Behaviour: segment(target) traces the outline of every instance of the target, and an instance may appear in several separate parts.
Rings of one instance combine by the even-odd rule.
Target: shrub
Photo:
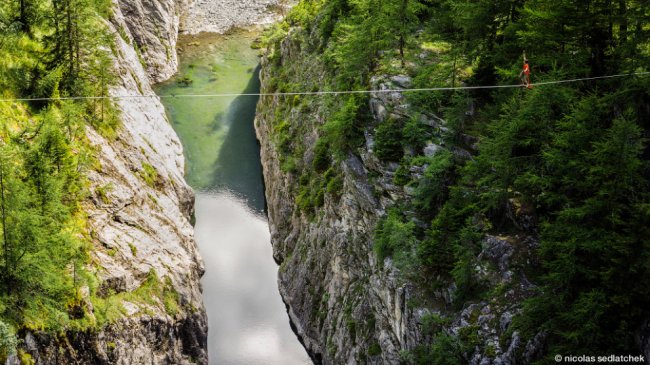
[[[443,150],[431,158],[429,165],[426,169],[423,178],[418,182],[413,200],[413,204],[420,214],[429,219],[433,217],[448,198],[449,192],[449,187],[453,184],[456,177],[456,166],[453,154],[447,150]]]
[[[312,166],[314,170],[318,172],[322,172],[326,170],[330,165],[330,159],[328,146],[324,138],[319,138],[314,148],[314,157],[312,162]]]
[[[401,267],[405,267],[409,261],[412,251],[417,243],[415,235],[415,224],[412,222],[404,222],[400,214],[396,209],[392,209],[379,223],[375,232],[375,242],[374,249],[379,261],[382,262],[386,257],[393,256],[397,265]]]
[[[420,152],[426,145],[426,142],[429,136],[428,129],[429,127],[421,123],[417,117],[413,117],[405,124],[402,131],[403,139],[403,145],[412,147],[416,153]]]
[[[15,334],[13,330],[9,325],[2,321],[0,321],[0,362],[2,363],[6,362],[8,356],[14,355],[16,352],[17,340]]]
[[[140,171],[140,175],[147,185],[151,187],[151,188],[155,188],[157,185],[161,184],[161,178],[156,169],[151,165],[147,163],[143,162],[142,165],[142,171]]]
[[[345,103],[341,109],[337,111],[331,119],[322,127],[325,134],[326,140],[333,152],[339,159],[344,157],[346,152],[351,149],[356,147],[360,144],[362,135],[358,120],[361,119],[361,109],[360,107],[362,100],[359,96],[351,96]]]
[[[374,342],[369,346],[368,351],[368,356],[377,356],[381,354],[382,352],[381,348],[378,342]]]
[[[389,119],[379,125],[376,130],[374,152],[379,159],[389,161],[399,161],[402,157],[404,153],[402,143],[403,135],[402,131],[403,125],[399,120]]]

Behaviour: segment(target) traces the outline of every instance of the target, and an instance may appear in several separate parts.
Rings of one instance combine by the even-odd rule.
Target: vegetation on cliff
[[[114,134],[120,117],[112,102],[106,99],[66,100],[57,98],[84,96],[107,97],[109,86],[116,80],[112,72],[115,52],[113,35],[109,33],[106,19],[110,16],[111,0],[13,0],[0,3],[0,100],[0,164],[0,329],[0,362],[16,350],[15,331],[26,330],[64,331],[71,329],[93,328],[108,321],[104,312],[92,316],[89,295],[93,297],[96,310],[106,309],[106,300],[94,297],[99,281],[89,269],[95,266],[90,257],[91,237],[83,207],[89,196],[89,183],[85,177],[89,169],[101,170],[93,148],[86,137],[87,128],[93,128],[110,139]],[[18,101],[21,99],[41,99],[34,101]]]
[[[485,234],[534,237],[540,243],[523,270],[536,285],[535,294],[525,302],[512,327],[529,339],[543,332],[547,348],[537,361],[545,364],[553,354],[599,354],[639,352],[635,336],[650,317],[650,293],[643,281],[650,272],[649,222],[650,136],[650,77],[629,77],[524,88],[405,93],[412,114],[436,115],[444,118],[449,129],[441,139],[422,126],[417,117],[405,122],[390,117],[373,127],[366,96],[297,97],[288,100],[274,112],[274,138],[285,172],[298,176],[297,203],[306,215],[315,215],[328,193],[335,199],[339,189],[326,187],[342,183],[339,161],[360,150],[364,129],[373,129],[375,155],[386,162],[400,163],[393,183],[408,186],[414,193],[382,218],[375,235],[376,254],[381,258],[392,256],[406,279],[415,283],[428,295],[453,283],[456,308],[494,294],[475,271]],[[368,0],[302,0],[282,23],[268,31],[264,40],[273,72],[266,91],[344,90],[367,89],[376,75],[409,75],[414,87],[442,87],[517,84],[524,50],[531,61],[533,83],[647,71],[650,64],[650,8],[637,1],[581,1],[518,0],[514,1],[414,0],[392,1]],[[463,363],[472,340],[442,332],[432,334],[432,345],[425,344],[404,359],[416,363]],[[281,44],[290,36],[299,55],[284,63]],[[313,124],[318,126],[316,143],[300,142]],[[424,157],[426,142],[448,147]],[[531,219],[526,226],[512,218],[514,210]],[[408,171],[415,166],[426,166],[422,176],[416,177]],[[291,123],[309,118],[313,123]]]

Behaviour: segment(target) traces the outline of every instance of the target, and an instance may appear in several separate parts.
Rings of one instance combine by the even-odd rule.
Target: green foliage
[[[410,159],[403,159],[398,168],[395,172],[393,179],[393,183],[400,186],[403,186],[410,182],[411,177],[409,169],[410,167]]]
[[[648,273],[647,214],[647,179],[643,177],[643,171],[647,171],[647,163],[640,159],[644,147],[639,126],[624,119],[615,119],[609,129],[597,134],[587,125],[575,122],[582,114],[578,108],[571,119],[572,123],[563,124],[552,148],[545,156],[550,169],[560,162],[557,158],[561,152],[565,163],[561,179],[549,178],[559,185],[554,190],[572,189],[570,194],[550,198],[554,215],[543,226],[540,253],[544,263],[545,273],[542,278],[545,289],[539,297],[529,300],[525,306],[527,318],[521,317],[521,327],[529,331],[538,326],[550,330],[551,351],[606,349],[610,351],[626,351],[634,347],[634,324],[644,318],[650,295],[633,284]],[[547,303],[549,294],[553,288],[553,303]],[[577,166],[576,171],[568,171],[567,166]],[[582,140],[581,135],[591,137]]]
[[[333,115],[331,119],[327,121],[323,127],[324,137],[326,142],[333,151],[334,155],[340,159],[344,157],[347,151],[357,147],[360,143],[362,135],[361,136],[360,120],[363,118],[361,113],[363,112],[361,104],[365,100],[356,96],[350,96],[338,112]]]
[[[134,257],[137,256],[137,248],[133,243],[129,243],[129,247],[131,251],[131,252]]]
[[[76,92],[80,89],[85,89],[91,86],[87,83],[93,75],[90,67],[82,67],[82,62],[90,59],[94,61],[98,59],[90,55],[98,50],[98,46],[112,43],[112,39],[104,35],[109,33],[98,32],[98,28],[105,31],[102,19],[97,16],[97,12],[106,12],[111,3],[104,1],[97,2],[92,0],[64,0],[51,2],[52,7],[48,26],[55,31],[46,38],[46,44],[50,46],[48,68],[61,69],[61,89],[68,92]],[[108,69],[100,67],[99,71]]]
[[[343,181],[343,177],[339,174],[334,177],[335,178],[330,179],[327,185],[327,192],[336,196],[340,196],[341,192],[342,191],[344,182]]]
[[[457,338],[454,337],[441,332],[435,339],[432,345],[428,347],[421,346],[415,349],[414,354],[415,359],[414,359],[413,363],[419,365],[431,364],[452,365],[460,365],[466,363],[466,361],[462,355],[461,346]]]
[[[381,354],[382,352],[381,348],[378,342],[374,342],[369,346],[368,351],[368,356],[377,356]]]
[[[428,336],[433,336],[437,334],[444,328],[442,327],[450,324],[450,320],[442,317],[437,314],[430,314],[426,315],[422,318],[422,331],[423,335]]]
[[[30,353],[27,352],[22,349],[18,351],[18,356],[21,365],[35,365],[35,361]]]
[[[15,334],[13,330],[9,325],[4,322],[0,321],[0,361],[6,362],[8,357],[16,353],[17,339]]]
[[[413,251],[417,242],[415,235],[415,224],[412,222],[404,222],[403,217],[396,209],[392,209],[388,213],[378,224],[375,234],[374,241],[375,239],[374,250],[381,263],[387,256],[393,256],[398,267],[403,268],[407,268],[412,262]]]
[[[141,311],[146,311],[148,307],[152,306],[164,309],[167,314],[173,317],[178,314],[181,307],[180,300],[180,294],[175,290],[170,278],[168,277],[161,278],[157,275],[156,271],[152,269],[140,286],[131,292],[124,292],[116,294],[112,292],[103,297],[95,296],[91,298],[94,309],[94,315],[97,322],[93,325],[100,326],[113,323],[128,314],[123,305],[124,301],[137,305]]]
[[[75,144],[66,138],[61,127],[65,120],[52,109],[42,115],[42,122],[31,143],[16,147],[9,145],[1,147],[0,162],[0,219],[2,270],[2,281],[5,309],[3,315],[15,323],[23,323],[31,327],[56,327],[68,320],[68,314],[64,304],[76,295],[77,289],[87,281],[83,268],[88,259],[86,243],[81,239],[85,225],[79,213],[78,202],[85,197],[84,179],[79,174],[79,169],[86,165],[83,154],[73,152],[73,148],[87,149],[84,145]],[[77,126],[68,125],[68,131],[76,130]]]
[[[264,32],[260,41],[261,42],[261,46],[267,48],[269,52],[268,56],[271,60],[280,58],[278,56],[279,51],[280,43],[287,35],[289,26],[287,22],[280,22],[272,25],[268,30]]]
[[[314,157],[312,162],[312,166],[314,170],[318,172],[322,172],[326,170],[330,167],[330,162],[329,147],[325,139],[321,138],[317,142],[314,148]]]
[[[115,293],[111,293],[105,298],[93,297],[91,299],[93,306],[93,313],[95,317],[97,325],[101,326],[107,324],[113,323],[121,318],[123,318],[126,312],[121,302],[121,297],[113,294]]]
[[[314,209],[323,206],[325,199],[325,194],[328,193],[335,197],[339,197],[341,187],[343,183],[342,178],[333,168],[329,168],[322,176],[317,174],[310,173],[306,173],[301,176],[299,180],[300,186],[298,190],[298,195],[296,199],[296,203],[301,210],[307,213],[313,213]]]
[[[96,192],[98,197],[105,203],[110,203],[110,198],[109,200],[108,193],[110,192],[114,189],[114,185],[111,183],[109,183],[102,186],[96,188]]]
[[[162,180],[156,169],[151,165],[147,163],[143,162],[142,165],[142,170],[140,171],[140,175],[147,185],[154,188],[160,185]]]
[[[402,142],[405,147],[409,147],[415,150],[415,154],[421,153],[426,144],[429,135],[428,131],[428,127],[420,122],[418,117],[413,117],[408,120],[404,126],[402,133]]]
[[[375,154],[384,161],[401,161],[393,182],[415,188],[412,199],[398,203],[400,210],[392,210],[378,223],[374,249],[380,261],[391,255],[399,268],[418,268],[403,271],[427,293],[455,283],[457,307],[482,297],[490,288],[475,273],[484,234],[534,235],[541,243],[527,272],[539,288],[538,295],[528,300],[514,324],[529,339],[542,329],[547,333],[548,353],[637,353],[634,335],[650,314],[650,294],[642,284],[649,273],[648,229],[650,225],[648,183],[649,85],[646,77],[555,85],[539,85],[531,90],[507,89],[405,93],[413,113],[434,113],[447,121],[435,132],[413,118],[407,121],[386,120],[375,128]],[[308,89],[341,90],[368,88],[371,76],[400,73],[412,76],[414,87],[505,85],[517,84],[524,49],[531,63],[533,82],[646,71],[650,64],[650,40],[648,31],[648,7],[637,1],[585,2],[534,0],[507,2],[499,1],[439,0],[433,1],[315,0],[299,2],[283,27],[294,26],[290,38],[314,65],[325,65],[315,73],[299,73],[288,61],[277,66],[279,87],[289,88],[315,80]],[[308,127],[321,127],[311,166],[302,166],[299,154],[308,149],[296,142],[297,126],[280,145],[293,156],[291,170],[300,176],[309,168],[325,172],[360,146],[361,132],[370,128],[364,117],[366,101],[356,97],[341,101],[315,102],[308,107],[319,122]],[[471,328],[456,337],[432,330],[433,341],[406,355],[410,363],[462,364],[468,361],[463,354],[473,352],[477,334]],[[299,202],[310,210],[318,200],[316,192],[325,185],[311,177],[300,183]],[[537,227],[521,226],[509,210],[514,201],[527,208]],[[430,158],[417,157],[432,136],[455,153],[441,152]],[[414,182],[410,167],[426,165],[424,176]],[[462,148],[474,155],[464,158]],[[278,51],[280,34],[273,43]]]
[[[111,100],[100,99],[84,101],[57,100],[32,102],[7,102],[0,105],[0,289],[0,318],[19,329],[42,330],[57,330],[88,325],[92,321],[85,311],[80,293],[80,287],[96,288],[96,279],[87,271],[90,261],[86,218],[81,207],[82,201],[88,197],[86,173],[93,164],[94,151],[86,137],[87,128],[93,128],[106,136],[113,136],[119,118]],[[3,98],[57,97],[64,96],[106,96],[115,78],[111,51],[113,40],[102,17],[110,16],[111,0],[70,0],[58,1],[24,0],[21,8],[18,1],[3,2],[0,7],[0,89]],[[107,191],[99,189],[98,196],[104,200]],[[22,354],[21,359],[29,363],[29,355]]]
[[[404,153],[402,145],[402,140],[403,136],[402,131],[404,127],[400,120],[388,119],[378,126],[376,132],[375,144],[374,151],[377,157],[380,159],[388,161],[399,161],[402,157]]]
[[[455,365],[466,364],[468,361],[467,356],[472,353],[479,344],[478,331],[478,327],[470,325],[460,328],[457,335],[450,334],[441,329],[436,331],[434,329],[449,325],[447,320],[434,316],[425,317],[425,324],[429,326],[429,330],[435,331],[432,335],[433,339],[431,345],[418,345],[412,351],[402,354],[403,361],[408,364],[419,365],[436,364]]]
[[[424,177],[418,181],[413,199],[413,204],[422,216],[430,219],[433,218],[442,206],[447,200],[449,195],[449,187],[455,182],[456,176],[456,163],[453,154],[447,150],[442,150],[430,159],[430,162],[424,173]]]
[[[180,294],[175,290],[174,286],[169,277],[166,277],[162,289],[162,295],[161,295],[163,303],[166,313],[173,317],[177,315],[180,309]]]

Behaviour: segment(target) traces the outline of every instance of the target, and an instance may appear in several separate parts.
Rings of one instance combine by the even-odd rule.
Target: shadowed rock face
[[[198,312],[176,322],[161,317],[155,318],[151,317],[129,318],[109,326],[100,331],[69,331],[58,336],[41,333],[27,333],[23,339],[26,351],[31,354],[36,364],[118,364],[122,365],[141,364],[207,364],[207,358],[204,350],[206,327],[201,325],[204,321],[203,315]],[[12,365],[20,365],[15,357],[8,362]]]
[[[296,331],[316,364],[400,364],[400,350],[413,347],[419,340],[417,326],[420,314],[406,305],[410,295],[409,289],[396,280],[389,263],[378,263],[373,251],[371,239],[375,225],[389,202],[382,202],[373,191],[375,187],[368,176],[370,162],[361,157],[351,154],[340,162],[344,178],[339,200],[325,195],[324,204],[312,218],[301,214],[292,192],[294,186],[298,184],[297,178],[282,170],[280,154],[274,143],[274,110],[282,102],[281,98],[264,97],[260,100],[255,126],[261,146],[261,156],[264,173],[270,230],[275,259],[280,263],[279,287]],[[289,40],[282,45],[282,62],[300,62],[298,49]],[[266,92],[273,68],[263,59],[261,76],[262,92]],[[312,124],[305,131],[315,131],[319,116],[301,116],[300,120],[292,120],[291,123]],[[306,146],[315,146],[315,136],[309,132],[301,136]],[[313,65],[316,73],[319,65]]]
[[[396,185],[393,178],[398,167],[395,163],[380,161],[374,153],[375,126],[388,118],[404,121],[416,117],[439,138],[448,132],[446,121],[434,115],[418,115],[411,110],[403,96],[396,92],[373,93],[367,101],[372,117],[364,131],[365,145],[332,164],[340,171],[343,181],[337,195],[325,194],[323,203],[312,216],[303,213],[296,201],[296,188],[305,169],[311,168],[318,130],[330,116],[316,98],[310,100],[305,112],[299,108],[287,106],[287,99],[275,96],[264,96],[260,99],[255,127],[261,146],[261,157],[264,173],[270,230],[275,259],[280,263],[279,288],[298,333],[315,362],[325,364],[401,364],[403,352],[431,342],[431,335],[421,330],[428,315],[442,316],[450,322],[443,329],[454,336],[466,330],[476,334],[479,345],[466,354],[466,363],[474,365],[495,364],[528,364],[543,348],[545,334],[541,332],[526,342],[517,331],[509,331],[512,318],[520,311],[522,301],[533,293],[534,284],[529,282],[523,269],[534,256],[530,254],[539,245],[535,237],[534,218],[527,209],[512,201],[508,217],[523,233],[484,236],[476,270],[481,281],[493,288],[506,288],[489,299],[468,301],[462,309],[452,306],[456,286],[450,282],[431,293],[423,300],[415,287],[402,278],[389,257],[380,263],[373,251],[373,236],[378,221],[393,206],[410,198],[413,187]],[[263,57],[261,76],[263,94],[275,91],[270,81],[273,77],[292,75],[287,70],[299,70],[299,77],[320,80],[328,77],[319,55],[309,54],[309,47],[303,47],[301,29],[291,29],[271,61]],[[288,154],[276,146],[279,135],[276,118],[301,127],[293,138],[302,149],[296,173],[280,164]],[[371,79],[372,90],[391,90],[410,86],[411,80],[406,76],[377,75]],[[471,152],[458,147],[430,143],[423,152],[431,156],[446,148],[461,158],[471,158]],[[409,172],[416,179],[422,179],[425,166],[412,166]],[[296,81],[289,78],[282,82]],[[476,142],[468,139],[468,145]]]

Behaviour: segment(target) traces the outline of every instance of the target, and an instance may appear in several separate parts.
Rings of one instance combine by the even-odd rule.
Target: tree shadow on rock
[[[263,214],[265,207],[264,187],[259,146],[255,133],[254,126],[256,107],[259,97],[242,95],[236,98],[231,104],[224,119],[225,124],[229,129],[219,152],[213,171],[212,186],[218,190],[228,190],[240,198],[246,201],[247,206],[256,213]],[[253,73],[243,93],[258,93],[260,89],[259,73],[261,68],[258,66]]]

